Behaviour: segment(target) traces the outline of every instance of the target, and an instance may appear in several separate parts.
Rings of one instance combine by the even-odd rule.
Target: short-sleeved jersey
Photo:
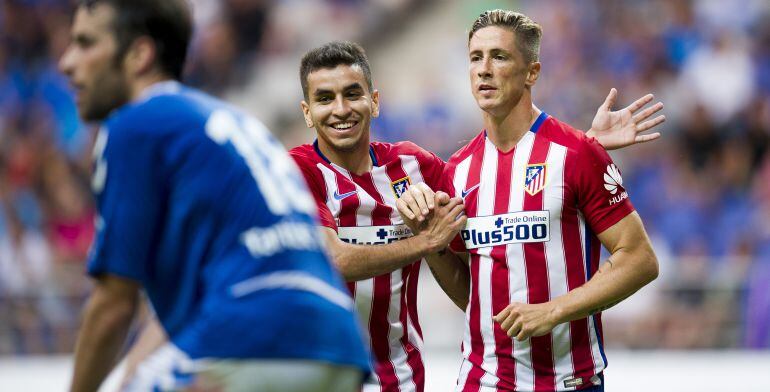
[[[467,323],[463,343],[463,360],[457,390],[555,391],[582,389],[592,386],[607,363],[602,346],[600,314],[558,325],[549,334],[520,342],[509,337],[491,318],[512,302],[543,303],[563,295],[585,283],[599,268],[600,243],[596,235],[613,225],[633,211],[618,170],[600,144],[543,112],[530,129],[510,152],[500,152],[483,132],[451,157],[445,168],[441,188],[451,195],[463,197],[469,221],[451,247],[470,254],[471,295],[466,313]]]
[[[362,175],[357,175],[329,161],[318,148],[317,142],[311,145],[301,145],[289,151],[299,165],[317,202],[322,225],[334,229],[343,241],[356,244],[385,244],[410,236],[411,232],[403,223],[395,205],[398,197],[412,184],[424,182],[436,190],[444,164],[440,158],[410,142],[392,144],[375,142],[370,144],[370,155],[374,164],[371,171]],[[424,391],[424,368],[422,358],[422,336],[417,313],[417,285],[421,260],[414,263],[393,272],[357,282],[349,282],[348,286],[354,297],[361,321],[367,327],[375,360],[375,374],[364,390],[399,391]]]
[[[261,358],[314,360],[369,368],[369,355],[344,283],[325,256],[315,220],[315,206],[298,169],[280,145],[261,123],[216,99],[172,81],[153,85],[141,98],[114,111],[101,129],[94,151],[95,167],[92,182],[98,205],[97,237],[88,262],[88,272],[95,276],[110,274],[134,280],[142,284],[159,320],[172,342],[191,358]]]

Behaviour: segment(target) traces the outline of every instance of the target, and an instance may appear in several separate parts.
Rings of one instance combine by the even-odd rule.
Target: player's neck
[[[160,73],[154,73],[135,79],[130,85],[130,100],[134,101],[138,99],[142,96],[146,89],[153,85],[166,81],[173,80],[169,77]]]
[[[370,147],[368,142],[364,143],[364,140],[351,150],[341,151],[332,147],[325,143],[319,138],[318,143],[319,150],[329,161],[339,166],[356,175],[361,175],[371,171],[373,164],[370,154]]]
[[[517,105],[506,116],[495,117],[488,113],[484,113],[484,123],[488,138],[500,151],[507,152],[514,148],[521,139],[529,130],[541,111],[532,103],[530,98],[521,102]]]

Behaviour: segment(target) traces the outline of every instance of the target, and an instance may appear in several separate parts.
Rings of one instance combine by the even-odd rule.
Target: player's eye
[[[507,59],[507,57],[503,55],[497,55],[494,57],[496,60],[500,60],[503,61]]]
[[[481,56],[475,55],[473,56],[471,56],[470,59],[471,62],[476,62],[481,60]]]
[[[320,96],[316,98],[317,102],[323,103],[327,103],[332,101],[333,100],[331,96],[325,95],[324,96]]]
[[[359,91],[352,91],[347,94],[348,99],[349,98],[354,100],[360,98],[362,95],[363,94]]]

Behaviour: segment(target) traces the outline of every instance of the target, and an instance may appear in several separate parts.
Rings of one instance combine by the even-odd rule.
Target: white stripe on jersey
[[[470,307],[471,301],[469,300],[465,310],[465,325],[463,337],[463,364],[458,378],[457,389],[462,391],[472,366],[467,359],[471,352],[470,329]],[[471,155],[457,165],[453,180],[453,185],[455,193],[452,197],[462,197],[466,186],[471,162],[473,156]],[[471,286],[470,290],[472,292],[477,289]]]
[[[523,211],[525,177],[518,173],[525,173],[529,160],[535,137],[532,132],[527,132],[517,145],[513,161],[510,196],[508,211]],[[506,245],[506,257],[509,270],[509,280],[510,302],[529,303],[526,265],[523,244],[519,243]],[[513,340],[513,354],[516,359],[516,386],[521,390],[534,390],[534,373],[531,356],[531,347],[529,338],[523,341]]]
[[[500,381],[496,375],[498,366],[496,354],[496,344],[493,327],[492,300],[491,282],[492,278],[492,259],[490,255],[493,247],[486,247],[478,249],[479,258],[478,289],[480,324],[480,330],[484,345],[483,361],[482,368],[486,372],[481,378],[481,385],[494,386]],[[494,214],[494,204],[497,180],[498,150],[487,138],[482,163],[480,185],[478,189],[477,216],[488,216]]]
[[[326,187],[327,192],[326,203],[330,211],[339,211],[341,208],[341,201],[334,197],[333,196],[334,191],[338,189],[338,186],[335,172],[325,166],[321,164],[317,164],[316,168],[317,167],[322,174]],[[338,216],[334,215],[335,219]],[[329,195],[333,195],[330,198]],[[339,222],[337,219],[337,225]]]
[[[554,213],[550,221],[551,240],[545,243],[545,253],[548,271],[549,285],[549,295],[551,300],[555,298],[566,294],[569,290],[567,276],[567,270],[565,252],[562,239],[563,234],[561,220],[561,214],[563,205],[564,185],[563,179],[564,175],[564,167],[567,151],[566,147],[550,142],[546,164],[549,184],[543,190],[543,197],[544,209]],[[554,361],[556,385],[564,385],[564,380],[574,377],[574,368],[571,349],[570,322],[556,325],[552,331],[552,349]]]

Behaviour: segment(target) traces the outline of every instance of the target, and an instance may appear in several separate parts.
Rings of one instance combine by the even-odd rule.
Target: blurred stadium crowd
[[[544,73],[535,90],[535,101],[548,113],[586,129],[611,86],[628,99],[652,91],[666,104],[663,140],[614,153],[632,199],[644,220],[661,262],[661,279],[639,299],[607,315],[606,339],[609,346],[639,348],[770,348],[770,49],[770,2],[749,0],[655,1],[595,1],[571,2],[515,2],[489,1],[460,7],[462,27],[483,9],[498,7],[520,9],[543,25],[545,32],[541,54]],[[90,149],[95,129],[79,122],[71,93],[55,64],[67,44],[72,2],[65,0],[0,0],[0,279],[0,355],[71,351],[81,304],[89,285],[82,272],[93,233],[94,206],[89,193]],[[261,99],[292,103],[280,113],[262,117],[291,146],[300,140],[291,130],[302,128],[297,103],[301,96],[295,70],[301,53],[313,46],[337,38],[360,40],[376,58],[378,43],[398,35],[399,26],[450,2],[406,0],[390,1],[330,0],[320,1],[195,0],[197,34],[188,61],[186,81],[218,95],[242,97],[272,64],[290,65],[292,93],[269,90],[251,91],[251,95],[268,94]],[[462,140],[477,132],[479,121],[455,109],[452,96],[434,94],[429,87],[407,105],[385,103],[382,117],[374,122],[375,137],[385,140],[411,139],[447,158]],[[446,36],[458,53],[433,62],[454,62],[464,68],[463,36]],[[379,69],[373,60],[375,83]]]

